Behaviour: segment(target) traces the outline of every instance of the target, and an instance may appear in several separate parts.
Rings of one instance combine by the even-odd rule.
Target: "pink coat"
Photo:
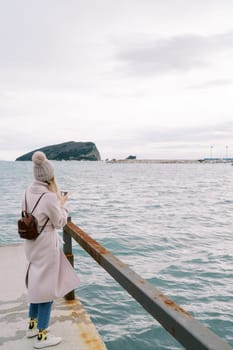
[[[79,278],[61,250],[59,244],[59,238],[56,229],[61,229],[66,224],[67,218],[67,210],[60,205],[55,193],[49,191],[46,182],[35,181],[26,191],[27,205],[29,210],[31,210],[42,192],[47,192],[41,199],[33,214],[37,217],[39,226],[42,226],[49,216],[49,221],[40,236],[35,240],[25,240],[25,253],[29,264],[27,273],[28,279],[28,299],[29,303],[38,303],[47,302],[62,297],[70,291],[76,288],[79,283]],[[24,209],[24,198],[22,208]]]

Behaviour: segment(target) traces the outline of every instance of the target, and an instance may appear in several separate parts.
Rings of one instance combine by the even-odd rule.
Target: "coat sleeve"
[[[54,228],[59,229],[63,228],[67,222],[67,220],[68,212],[66,208],[61,205],[55,193],[50,193],[46,195],[47,199],[45,204],[46,208],[46,214]]]

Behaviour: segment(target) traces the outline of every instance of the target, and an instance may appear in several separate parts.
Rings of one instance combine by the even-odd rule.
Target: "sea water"
[[[72,221],[85,231],[168,297],[194,316],[199,321],[233,346],[233,261],[232,246],[233,224],[233,167],[229,164],[111,164],[103,162],[63,162],[54,162],[57,178],[62,190],[69,191],[70,197],[68,206]],[[184,349],[180,344],[169,334],[111,277],[76,243],[74,242],[75,268],[82,281],[76,292],[92,319],[109,350],[147,350]],[[0,184],[0,244],[20,243],[17,232],[16,222],[20,213],[20,205],[25,187],[33,180],[32,162],[0,162],[1,179]]]

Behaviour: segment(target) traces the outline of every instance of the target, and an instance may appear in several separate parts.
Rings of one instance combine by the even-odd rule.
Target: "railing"
[[[78,227],[69,219],[63,231],[64,248],[64,252],[73,266],[72,242],[72,238],[77,242],[100,265],[136,300],[143,306],[145,310],[153,316],[170,334],[188,350],[233,350],[233,348],[207,328],[202,325],[196,320],[191,315],[178,305],[168,298],[157,289],[137,274],[130,268]],[[65,297],[68,299],[75,299],[74,290]]]

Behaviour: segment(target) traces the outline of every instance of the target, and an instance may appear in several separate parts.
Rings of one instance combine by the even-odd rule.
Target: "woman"
[[[25,240],[25,252],[28,263],[27,277],[26,278],[28,291],[29,311],[29,328],[27,332],[27,337],[32,337],[37,336],[37,340],[34,346],[37,349],[59,344],[62,339],[46,332],[49,324],[52,305],[54,299],[62,297],[79,285],[79,279],[69,262],[59,247],[59,237],[56,230],[64,227],[67,221],[67,210],[65,206],[68,196],[61,196],[54,175],[54,168],[52,163],[48,160],[43,152],[38,151],[33,154],[32,159],[34,166],[34,182],[27,188],[23,200],[22,209],[25,210],[25,199],[27,203],[27,208],[30,213],[41,194],[44,193],[34,211],[33,214],[37,219],[39,232],[45,223],[46,224],[43,230],[36,240]]]

